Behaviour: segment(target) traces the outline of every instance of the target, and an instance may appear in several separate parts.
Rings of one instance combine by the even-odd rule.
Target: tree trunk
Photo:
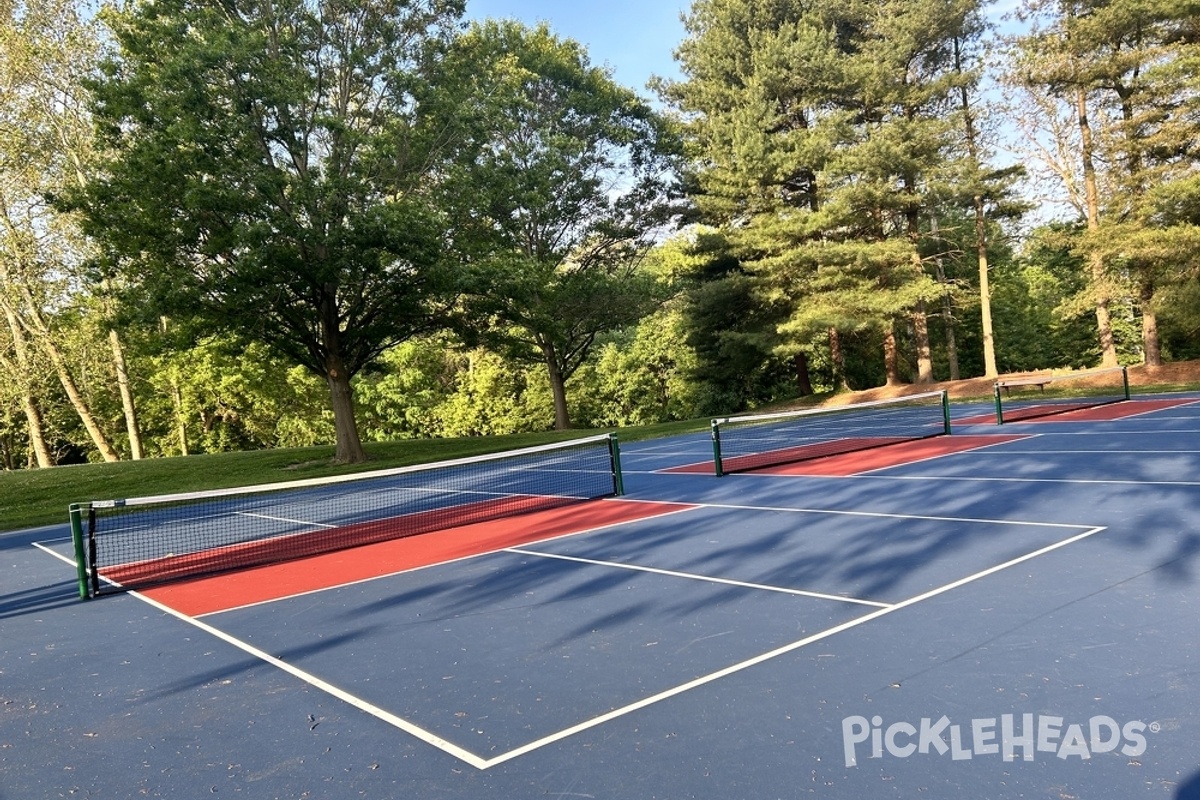
[[[40,468],[47,468],[53,466],[54,460],[45,437],[44,419],[37,398],[31,388],[33,368],[24,331],[20,325],[11,307],[6,304],[4,309],[13,344],[14,363],[0,356],[0,361],[10,375],[10,379],[22,386],[22,407],[26,419],[30,448],[36,465]]]
[[[917,361],[917,383],[924,384],[933,382],[933,373],[926,304],[924,299],[919,299],[916,304],[911,315],[915,342]],[[920,211],[914,208],[907,213],[908,223],[908,236],[912,246],[911,261],[915,275],[922,275],[925,269],[919,250],[921,237],[920,226]],[[912,195],[916,195],[915,190],[906,182]]]
[[[994,378],[998,375],[990,301],[989,262],[987,248],[987,226],[985,205],[982,193],[977,190],[973,196],[973,203],[975,230],[975,242],[978,264],[981,323],[985,378]],[[975,169],[979,170],[980,162],[974,112],[972,108],[968,86],[965,82],[961,88],[961,108],[963,112],[965,139],[968,155]],[[957,36],[954,41],[955,70],[963,72],[961,41]],[[959,379],[956,353],[955,349],[955,356],[951,363],[951,380]],[[952,335],[952,326],[948,323],[947,327],[948,335]],[[947,308],[951,305],[947,297],[946,304]]]
[[[73,377],[65,360],[56,343],[48,335],[42,337],[42,344],[55,368],[58,378],[75,410],[97,449],[106,463],[119,461],[119,456],[100,426]]]
[[[928,327],[928,320],[925,303],[922,299],[917,304],[912,317],[917,355],[918,376],[916,382],[920,384],[933,383],[933,372]]]
[[[900,385],[898,354],[893,325],[889,324],[885,329],[883,341],[886,379],[886,385],[890,387]]]
[[[828,338],[833,375],[834,391],[849,391],[850,388],[846,380],[845,361],[838,330],[831,326],[828,330]]]
[[[187,430],[187,420],[184,410],[182,392],[176,379],[172,377],[170,385],[172,402],[175,415],[177,443],[180,449],[180,454],[184,456],[189,455],[189,444]]]
[[[1153,281],[1146,279],[1140,285],[1140,304],[1142,319],[1142,334],[1144,353],[1144,365],[1149,366],[1162,366],[1161,348],[1157,325],[1157,318],[1152,305],[1155,288]]]
[[[71,403],[97,449],[106,462],[116,462],[119,456],[103,432],[77,384],[62,353],[54,339],[53,334],[27,284],[17,283],[24,302],[25,317],[14,315],[19,324],[37,343],[48,356]]]
[[[45,437],[44,419],[36,399],[32,394],[25,393],[23,400],[23,408],[26,419],[30,445],[36,463],[39,468],[47,468],[54,465],[54,460]]]
[[[113,327],[109,332],[109,340],[112,353],[114,368],[120,393],[130,448],[130,452],[132,460],[139,460],[143,458],[143,448],[134,399],[129,378],[127,364],[119,334]]]
[[[338,288],[336,284],[325,284],[320,303],[320,327],[324,375],[330,390],[331,409],[334,415],[335,437],[335,460],[339,463],[359,463],[367,461],[357,427],[352,387],[350,382],[351,374],[344,361],[341,338],[341,322],[337,298]]]
[[[1088,114],[1086,90],[1079,86],[1076,90],[1076,106],[1081,137],[1081,155],[1084,180],[1087,229],[1092,232],[1099,228],[1099,195],[1094,160],[1094,142]],[[1107,281],[1105,276],[1103,258],[1098,254],[1092,254],[1089,258],[1089,263],[1093,288],[1096,293],[1095,306],[1098,338],[1101,352],[1101,366],[1114,368],[1118,363],[1109,308],[1110,299],[1105,288]]]
[[[556,430],[567,430],[571,428],[571,424],[565,389],[565,382],[553,343],[543,339],[539,343],[548,372],[548,376],[553,397]]]
[[[982,337],[984,354],[985,378],[995,378],[998,374],[990,300],[989,262],[986,231],[986,220],[982,196],[977,194],[974,199],[976,243],[980,289]]]
[[[336,438],[335,460],[339,463],[363,463],[366,458],[357,427],[350,377],[338,355],[329,355],[326,359],[326,380],[330,390],[331,406],[333,412]]]
[[[951,381],[957,381],[960,377],[957,348],[953,299],[948,287],[941,296],[941,316],[943,321],[946,340],[947,357]],[[944,260],[940,252],[940,232],[938,219],[935,213],[930,219],[930,230],[932,235],[939,243],[939,253],[934,260],[935,268],[935,275],[939,284],[945,288],[948,283],[945,271]]]
[[[811,396],[814,392],[811,381],[809,366],[809,359],[807,353],[803,352],[799,352],[793,358],[793,364],[795,372],[797,384],[797,388],[800,396]]]

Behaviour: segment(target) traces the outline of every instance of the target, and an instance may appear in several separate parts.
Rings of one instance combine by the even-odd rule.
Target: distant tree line
[[[681,78],[657,81],[658,109],[547,28],[493,21],[462,24],[462,0],[161,0],[91,12],[72,0],[7,3],[0,27],[0,456],[4,468],[334,442],[339,460],[362,460],[362,440],[492,434],[549,428],[620,426],[735,412],[808,394],[1057,367],[1080,367],[1200,357],[1200,85],[1200,0],[1027,0],[1005,31],[996,31],[976,0],[694,0],[677,53]],[[1004,139],[1020,152],[1001,161]]]

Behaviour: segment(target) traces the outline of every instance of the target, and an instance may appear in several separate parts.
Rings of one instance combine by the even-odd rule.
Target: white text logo
[[[1086,723],[1067,723],[1064,717],[1028,714],[1018,716],[1007,714],[994,718],[973,719],[966,725],[954,723],[944,715],[938,719],[922,718],[917,725],[901,721],[885,725],[881,717],[848,716],[842,722],[843,743],[846,767],[855,767],[860,756],[859,745],[863,745],[861,755],[882,759],[885,754],[899,758],[920,754],[948,755],[953,760],[969,760],[976,756],[998,755],[1005,761],[1033,761],[1036,753],[1051,754],[1063,760],[1075,757],[1085,761],[1095,754],[1117,751],[1128,757],[1141,756],[1147,748],[1146,731],[1154,728],[1141,721],[1130,721],[1122,725],[1107,715],[1092,716]]]

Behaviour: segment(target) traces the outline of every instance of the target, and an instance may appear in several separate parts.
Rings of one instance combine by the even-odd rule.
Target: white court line
[[[486,769],[488,765],[486,760],[411,722],[350,693],[316,676],[197,619],[183,614],[137,592],[130,592],[130,594],[158,609],[202,630],[246,653],[265,662],[334,697],[445,752],[478,769]]]
[[[331,529],[339,527],[338,525],[324,523],[308,520],[301,520],[250,512],[246,512],[238,511],[233,514],[240,516],[252,517],[272,521],[313,526]]]
[[[1080,448],[1065,450],[1054,449],[1040,450],[1007,450],[1002,453],[984,453],[984,455],[1032,455],[1055,454],[1065,455],[1082,454],[1104,454],[1108,455],[1139,454],[1169,455],[1174,454],[1199,454],[1200,450],[1167,450],[1122,448],[1118,450],[1114,449],[1092,449]]]
[[[996,482],[1013,483],[1039,483],[1097,485],[1164,486],[1200,486],[1200,481],[1131,480],[1107,479],[1065,479],[1043,478],[946,476],[932,475],[913,476],[879,475],[863,474],[839,477],[838,480],[883,480],[916,481]],[[743,477],[759,477],[748,475]]]
[[[1111,437],[1119,435],[1125,435],[1142,437],[1158,435],[1177,436],[1181,434],[1195,434],[1200,433],[1200,429],[1141,430],[1113,430],[1109,429],[1100,431],[1091,430],[1085,431],[1049,431],[1038,434],[1049,437],[1066,436],[1098,436]],[[1189,422],[1194,418],[1188,417]]]
[[[917,464],[961,454],[972,454],[1004,445],[1013,444],[1019,441],[1039,436],[1042,434],[997,434],[1006,437],[1004,441],[983,444],[964,450],[935,454],[922,458],[863,471],[855,474],[867,474],[878,471]],[[1015,436],[1020,438],[1011,438]]]
[[[412,723],[303,670],[198,619],[181,613],[136,591],[130,591],[129,594],[161,611],[201,630],[264,662],[271,665],[328,694],[453,756],[466,763],[479,769],[487,769],[486,760]],[[34,542],[35,547],[75,567],[76,561]]]
[[[894,604],[876,610],[846,622],[631,703],[487,759],[470,752],[408,721],[201,621],[180,613],[137,592],[130,594],[170,615],[209,633],[237,648],[409,734],[479,770],[485,770],[613,720],[779,657],[900,610],[914,605],[1067,546],[1106,530],[1103,526],[1090,528],[1070,537]],[[866,512],[826,512],[822,513],[885,517],[954,520],[963,518],[922,517]],[[963,521],[996,522],[1004,524],[1080,528],[1085,526],[1064,524],[962,519]],[[74,565],[74,561],[47,550],[63,561]],[[744,508],[763,508],[759,507],[722,506],[715,504],[711,507]],[[806,509],[765,509],[769,510],[802,511]]]
[[[222,609],[197,616],[206,617],[321,593],[424,570],[504,552],[505,548],[470,554],[425,565],[408,568],[387,573],[286,595],[281,595],[269,599]],[[543,539],[538,539],[537,543],[548,542],[600,531],[606,529],[679,514],[699,508],[694,504],[672,503],[663,500],[663,504],[676,505],[681,507],[649,516],[617,522],[608,523]],[[660,501],[647,501],[629,500],[622,498],[617,502],[628,503],[656,503]]]
[[[1003,525],[1079,529],[1089,526],[1077,524],[981,518],[904,514],[900,513],[818,509],[799,507],[746,505],[723,503],[696,503],[695,508],[715,508],[737,510],[808,513],[893,519],[972,523],[985,523]]]
[[[1105,527],[1094,527],[1069,538],[905,600],[796,641],[630,704],[486,760],[483,769],[489,768],[604,723],[794,651],[811,644],[929,599],[1024,562],[1087,538],[1106,529]]]
[[[514,547],[506,549],[506,552],[594,565],[700,581],[807,597],[884,608],[890,608],[891,604],[850,597],[720,578],[638,565],[592,559]]]

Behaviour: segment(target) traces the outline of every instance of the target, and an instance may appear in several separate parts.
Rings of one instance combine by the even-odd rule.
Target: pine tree
[[[808,2],[709,0],[696,3],[686,22],[690,35],[677,52],[687,79],[666,87],[665,95],[693,120],[690,132],[698,165],[696,203],[709,219],[727,226],[745,267],[763,283],[763,295],[771,302],[787,301],[792,310],[780,329],[795,342],[809,341],[818,332],[831,331],[830,351],[838,351],[837,334],[871,329],[883,344],[889,384],[900,381],[896,331],[903,330],[915,344],[918,381],[933,379],[926,306],[943,295],[921,252],[939,176],[955,158],[961,158],[951,112],[956,89],[973,78],[955,67],[952,43],[979,28],[971,23],[979,8],[969,0],[931,0],[921,3],[856,0],[836,6]]]

